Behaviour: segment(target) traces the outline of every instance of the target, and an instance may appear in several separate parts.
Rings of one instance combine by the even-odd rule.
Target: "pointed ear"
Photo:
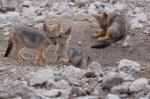
[[[48,32],[49,30],[49,29],[46,23],[44,21],[43,26],[43,31]]]
[[[70,35],[71,33],[72,28],[70,26],[65,33],[65,35]]]
[[[103,14],[104,18],[108,18],[108,15],[105,11]]]

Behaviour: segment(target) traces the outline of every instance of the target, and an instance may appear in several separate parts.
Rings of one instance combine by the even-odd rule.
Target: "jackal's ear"
[[[44,21],[43,26],[43,31],[48,32],[49,32],[49,29],[46,23]]]
[[[70,35],[71,33],[72,28],[70,26],[65,33],[66,35]]]
[[[108,15],[105,11],[103,14],[104,18],[108,18]]]

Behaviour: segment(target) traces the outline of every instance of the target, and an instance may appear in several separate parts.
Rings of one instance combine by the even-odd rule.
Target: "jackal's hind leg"
[[[107,42],[107,41],[112,39],[107,35],[103,37],[99,37],[97,40],[97,41],[102,42]]]
[[[17,60],[21,59],[20,54],[20,52],[22,48],[20,44],[18,43],[16,43],[16,47],[14,53],[15,56]]]
[[[23,56],[21,52],[23,51],[21,49],[19,52],[19,56],[22,60],[27,61],[27,59]]]

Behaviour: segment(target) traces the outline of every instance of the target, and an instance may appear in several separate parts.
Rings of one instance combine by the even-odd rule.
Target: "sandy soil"
[[[124,48],[122,46],[124,39],[114,43],[110,46],[106,48],[102,49],[91,49],[91,47],[90,46],[96,43],[94,38],[91,37],[91,36],[97,28],[98,26],[95,21],[91,16],[78,16],[68,17],[62,18],[64,17],[58,18],[47,18],[47,22],[54,24],[53,23],[61,22],[63,27],[66,27],[71,26],[73,30],[72,33],[72,38],[69,44],[69,48],[74,47],[82,51],[90,56],[95,61],[99,62],[103,67],[112,66],[117,66],[117,62],[122,59],[126,58],[130,60],[138,61],[143,67],[149,67],[150,63],[150,35],[143,32],[146,28],[150,26],[148,23],[149,23],[150,19],[149,12],[150,14],[150,1],[145,8],[148,16],[148,21],[145,25],[143,29],[139,29],[131,31],[130,31],[126,34],[131,37],[131,41],[129,42],[131,45],[130,47]],[[39,69],[45,67],[36,66],[26,61],[22,61],[22,60],[17,61],[12,54],[7,58],[4,58],[3,56],[7,47],[8,42],[7,41],[8,36],[3,35],[2,31],[0,29],[0,84],[5,78],[14,80],[18,79],[23,80],[27,79],[26,76],[29,73],[33,71],[37,71]],[[54,60],[54,53],[56,46],[52,45],[51,46],[48,52],[46,52],[46,56],[48,57],[49,65],[49,66],[54,67],[50,64],[52,64]],[[23,52],[24,56],[31,62],[35,62],[35,52],[31,50],[27,49],[26,48]],[[139,73],[137,76],[150,78],[150,70],[148,69],[144,69],[143,72]],[[79,41],[83,42],[81,46],[78,45],[78,41]]]

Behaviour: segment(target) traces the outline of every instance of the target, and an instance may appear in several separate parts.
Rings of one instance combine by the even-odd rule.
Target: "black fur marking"
[[[5,53],[4,57],[6,57],[10,54],[10,50],[11,51],[13,46],[13,42],[9,39],[8,46]]]

